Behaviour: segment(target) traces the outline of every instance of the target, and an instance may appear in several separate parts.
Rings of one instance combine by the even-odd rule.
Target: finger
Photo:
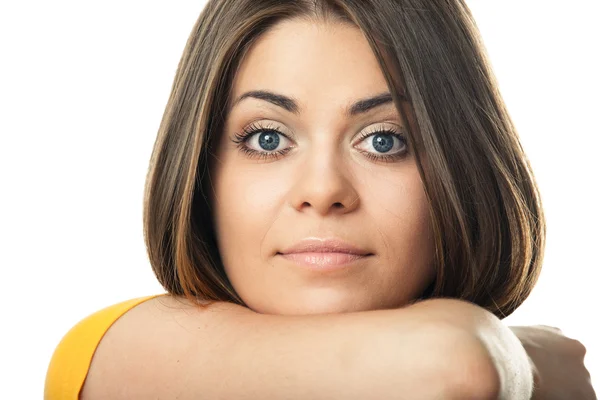
[[[586,356],[587,350],[585,346],[585,345],[578,340],[574,339],[571,340],[571,345],[575,353],[582,357],[582,358]]]
[[[540,326],[554,330],[560,332],[558,333],[562,333],[562,330],[560,328],[546,325],[538,325]]]

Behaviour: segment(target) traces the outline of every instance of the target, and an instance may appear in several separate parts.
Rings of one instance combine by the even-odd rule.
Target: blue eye
[[[258,142],[261,148],[268,151],[272,151],[276,149],[280,142],[279,135],[277,132],[264,132],[257,136],[258,138]]]
[[[244,128],[242,132],[235,135],[233,142],[236,143],[240,151],[252,158],[266,159],[277,159],[288,153],[293,147],[289,146],[279,150],[276,150],[283,140],[284,146],[286,141],[291,141],[291,139],[270,124],[264,127],[254,124],[249,127]]]
[[[402,157],[407,153],[408,149],[407,141],[404,136],[394,130],[377,128],[374,132],[362,134],[359,140],[359,148],[362,153],[370,159],[388,161],[398,159]]]
[[[232,142],[236,143],[240,151],[252,158],[266,159],[279,159],[290,151],[294,146],[286,146],[286,142],[291,142],[290,138],[272,125],[263,126],[253,124],[249,127],[243,129],[242,133],[236,134]],[[379,127],[373,131],[361,134],[357,142],[362,145],[363,143],[367,143],[367,149],[363,149],[359,148],[359,151],[371,160],[388,162],[400,159],[407,153],[408,149],[407,142],[403,134],[391,129]],[[276,150],[281,143],[283,142],[283,146],[280,150]]]
[[[392,149],[394,142],[393,137],[379,134],[375,135],[373,135],[373,139],[372,143],[374,147],[378,152],[385,153]]]

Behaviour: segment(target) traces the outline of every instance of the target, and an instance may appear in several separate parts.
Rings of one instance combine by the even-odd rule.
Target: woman
[[[534,385],[532,371],[541,370],[514,334],[500,322],[526,300],[539,276],[545,240],[545,221],[535,180],[500,95],[471,16],[463,2],[399,1],[288,1],[210,0],[195,26],[182,57],[153,152],[146,188],[144,217],[145,237],[153,270],[169,295],[137,299],[116,305],[81,323],[68,334],[67,343],[80,343],[86,367],[65,373],[66,345],[59,345],[48,372],[46,398],[70,398],[59,392],[57,380],[76,382],[69,390],[83,398],[335,398],[529,398]],[[535,394],[549,381],[541,372]]]

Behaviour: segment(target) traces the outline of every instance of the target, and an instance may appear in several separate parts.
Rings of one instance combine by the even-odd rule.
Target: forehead
[[[389,91],[388,87],[378,62],[367,41],[359,29],[351,25],[330,25],[299,20],[289,20],[280,23],[261,36],[249,50],[239,67],[232,86],[232,99],[237,99],[246,92],[256,90],[268,90],[286,93],[299,99],[301,103],[309,99],[322,101],[339,103],[384,93]]]

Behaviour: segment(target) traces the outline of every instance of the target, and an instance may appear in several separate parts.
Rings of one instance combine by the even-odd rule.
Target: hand
[[[598,400],[591,384],[590,375],[584,364],[584,357],[586,353],[586,347],[577,340],[564,336],[560,329],[542,325],[533,326],[513,326],[509,327],[518,338],[528,354],[534,373],[534,381],[535,387],[532,400],[565,400],[569,399],[586,400]]]

